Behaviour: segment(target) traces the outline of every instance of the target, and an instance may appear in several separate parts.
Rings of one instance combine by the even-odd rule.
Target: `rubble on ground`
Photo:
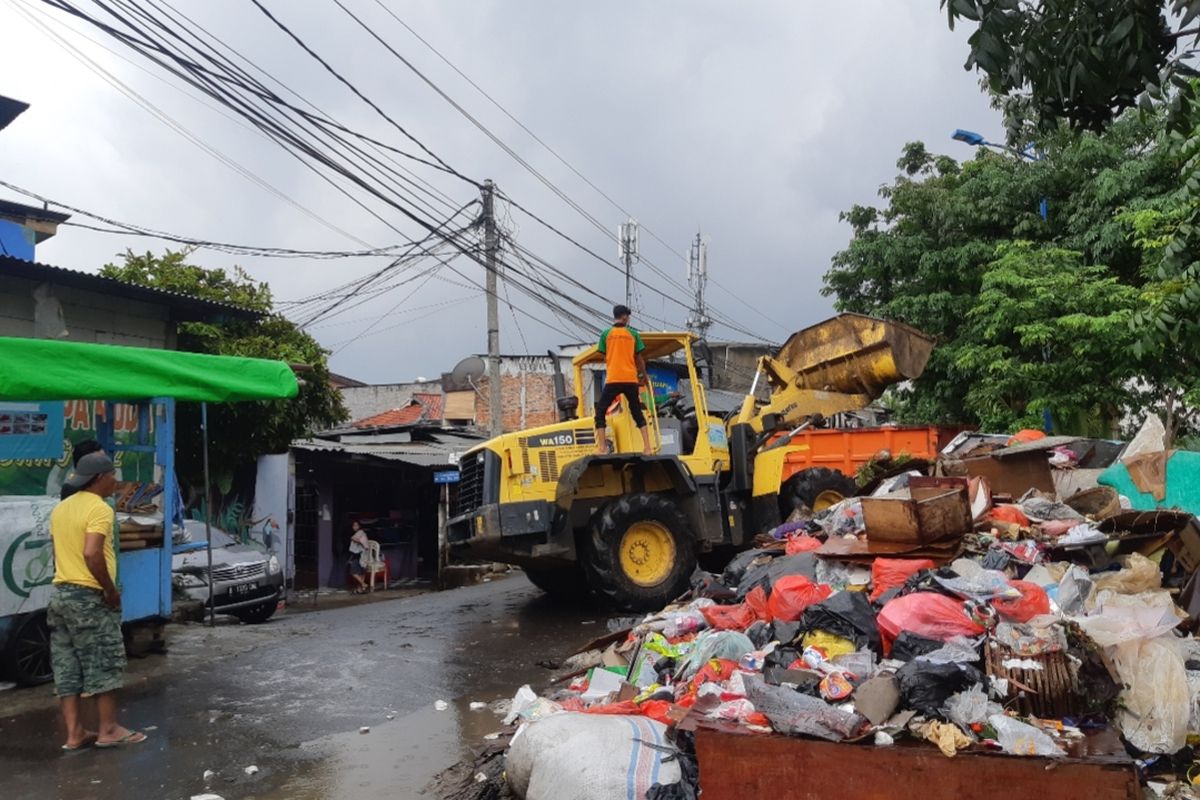
[[[1082,757],[1092,736],[1116,736],[1136,761],[1141,782],[1172,797],[1193,797],[1191,742],[1200,735],[1200,644],[1191,636],[1199,606],[1200,529],[1189,512],[1131,510],[1129,500],[1110,488],[1091,486],[1065,497],[1038,487],[1000,493],[983,475],[946,475],[943,463],[932,477],[913,470],[881,480],[871,496],[851,498],[819,514],[798,513],[731,561],[720,576],[697,570],[689,596],[583,648],[549,691],[538,694],[526,685],[515,694],[504,722],[519,726],[508,753],[509,788],[529,800],[571,794],[564,781],[596,788],[606,780],[637,787],[636,797],[695,798],[698,780],[689,737],[706,726],[753,735],[778,734],[885,747],[909,738],[954,759],[966,750],[1061,760]],[[1083,455],[1055,442],[1040,451],[1026,441],[1052,471],[1075,469]],[[994,437],[982,440],[994,450],[1009,446]],[[581,767],[611,762],[607,772]]]

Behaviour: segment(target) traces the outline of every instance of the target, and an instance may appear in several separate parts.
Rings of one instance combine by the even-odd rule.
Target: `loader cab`
[[[694,473],[710,474],[728,466],[729,450],[723,421],[710,414],[704,386],[695,364],[693,346],[696,340],[691,334],[679,332],[640,332],[645,348],[642,354],[649,366],[652,380],[640,393],[644,413],[651,431],[651,440],[658,455],[678,457],[688,463]],[[576,415],[580,419],[594,419],[599,389],[603,384],[605,356],[593,345],[573,359]],[[624,399],[619,399],[606,411],[610,443],[614,453],[640,453],[642,448],[640,435]],[[653,379],[655,374],[673,373],[681,384],[686,378],[686,389],[671,391],[675,387],[656,385]],[[593,393],[587,390],[589,384],[597,388]]]

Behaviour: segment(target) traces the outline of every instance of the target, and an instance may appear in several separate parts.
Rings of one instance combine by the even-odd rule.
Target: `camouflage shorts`
[[[47,618],[51,633],[51,657],[56,693],[59,697],[78,695],[90,696],[115,690],[123,686],[126,657],[120,624],[122,615],[104,605],[101,592],[77,585],[61,584],[56,586],[47,609]]]

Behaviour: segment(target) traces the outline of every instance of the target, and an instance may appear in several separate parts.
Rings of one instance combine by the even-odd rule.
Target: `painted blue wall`
[[[7,255],[30,261],[34,261],[34,235],[33,231],[17,223],[5,220],[0,220],[0,254]]]

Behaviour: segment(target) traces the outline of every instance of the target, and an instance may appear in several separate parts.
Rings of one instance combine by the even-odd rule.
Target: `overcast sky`
[[[901,145],[914,139],[961,159],[972,154],[948,135],[959,126],[1000,138],[1002,124],[963,65],[966,31],[950,32],[936,0],[849,0],[840,3],[691,1],[566,3],[556,0],[385,0],[391,10],[641,223],[642,279],[634,309],[682,327],[687,311],[655,290],[687,302],[651,265],[683,284],[687,264],[649,231],[683,254],[698,229],[709,242],[710,305],[748,330],[774,341],[829,314],[831,302],[819,294],[822,275],[851,232],[837,215],[854,203],[874,203],[878,186],[892,179]],[[0,178],[61,202],[117,219],[197,238],[266,246],[337,250],[396,244],[403,237],[340,194],[262,135],[198,100],[195,93],[103,34],[31,0],[6,0],[0,4],[0,28],[5,34],[0,93],[29,102],[32,108],[0,134]],[[263,3],[374,102],[459,172],[474,179],[492,178],[503,192],[613,262],[617,246],[472,125],[329,0]],[[333,370],[369,382],[399,381],[448,371],[461,357],[486,350],[485,318],[481,267],[464,258],[453,263],[466,279],[442,268],[310,329],[333,352]],[[175,6],[347,126],[408,150],[413,145],[328,74],[246,0],[175,0]],[[343,0],[392,46],[610,231],[625,216],[517,126],[372,0]],[[239,265],[271,285],[278,301],[303,298],[382,268],[379,257],[326,261],[257,259],[202,251],[192,261],[209,266]],[[517,242],[605,296],[603,302],[561,282],[562,289],[599,308],[624,297],[623,277],[518,212],[501,207],[501,218]],[[502,351],[541,352],[579,334],[534,300],[510,290],[517,312],[502,309]],[[164,243],[65,228],[37,252],[44,263],[95,270],[126,247],[161,250]],[[184,128],[306,209],[307,213],[243,176],[138,106],[15,10],[24,8]],[[472,185],[416,167],[458,206],[478,196]],[[424,232],[394,211],[369,203],[408,239]],[[747,339],[718,325],[713,338]],[[425,261],[397,278],[421,274],[435,262]]]

